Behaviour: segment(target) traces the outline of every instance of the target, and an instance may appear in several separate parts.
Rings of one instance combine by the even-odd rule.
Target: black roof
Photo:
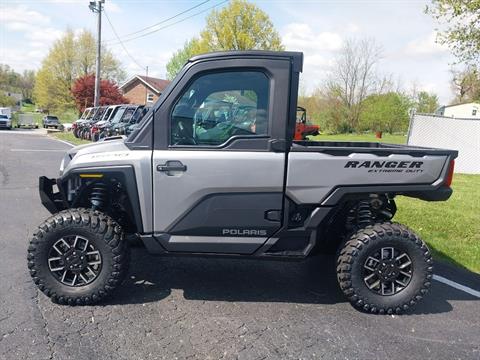
[[[295,71],[301,72],[303,68],[303,52],[283,51],[277,51],[255,50],[247,50],[245,51],[229,51],[215,52],[207,53],[195,56],[190,58],[188,62],[193,62],[203,60],[218,58],[229,58],[244,57],[267,58],[290,58],[293,64]]]

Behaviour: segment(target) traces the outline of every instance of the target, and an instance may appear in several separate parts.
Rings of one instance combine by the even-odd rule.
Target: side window
[[[174,107],[171,116],[170,145],[190,145],[217,146],[224,143],[234,136],[268,135],[268,117],[269,79],[264,73],[257,71],[232,71],[217,73],[208,73],[197,78],[184,92]]]

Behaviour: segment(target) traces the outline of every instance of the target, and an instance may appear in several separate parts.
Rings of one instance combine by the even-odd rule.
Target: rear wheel
[[[403,225],[390,223],[380,223],[361,229],[351,236],[340,252],[337,262],[337,276],[340,287],[351,303],[365,311],[375,313],[402,313],[417,303],[428,292],[433,272],[433,262],[428,248],[416,234]]]
[[[115,221],[105,214],[88,209],[69,209],[56,214],[45,221],[38,229],[31,240],[28,250],[28,266],[32,277],[37,287],[54,301],[61,304],[78,305],[83,305],[95,303],[101,300],[111,293],[123,280],[127,272],[129,255],[127,243],[124,239],[122,229]]]

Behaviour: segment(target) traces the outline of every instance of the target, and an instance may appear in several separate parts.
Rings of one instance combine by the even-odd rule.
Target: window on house
[[[152,93],[148,93],[147,96],[147,103],[153,103],[154,99],[154,94]]]
[[[473,109],[472,112],[472,116],[476,116],[477,114],[477,109]]]

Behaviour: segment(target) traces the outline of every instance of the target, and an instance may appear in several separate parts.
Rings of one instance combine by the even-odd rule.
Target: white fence
[[[408,145],[410,145],[458,150],[459,154],[455,164],[455,172],[461,173],[480,174],[480,119],[462,119],[430,115],[415,114],[411,119],[408,137]]]

